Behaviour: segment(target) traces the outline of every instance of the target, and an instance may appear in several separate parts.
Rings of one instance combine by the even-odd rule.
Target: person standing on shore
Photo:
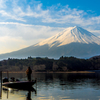
[[[31,81],[31,77],[32,71],[30,67],[28,67],[28,70],[27,68],[26,73],[28,81]]]

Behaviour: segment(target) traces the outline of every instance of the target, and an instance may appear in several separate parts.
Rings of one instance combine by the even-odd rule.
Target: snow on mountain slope
[[[46,44],[50,45],[48,46],[51,47],[57,44],[57,47],[68,44],[75,42],[74,43],[78,42],[76,43],[84,43],[88,44],[91,43],[95,43],[99,45],[100,45],[100,38],[97,37],[91,33],[84,29],[80,27],[74,26],[76,27],[70,27],[66,29],[62,32],[51,37],[41,42],[40,42],[34,46],[41,46]]]
[[[30,46],[26,48],[24,48],[20,50],[9,53],[3,54],[0,55],[0,59],[6,59],[10,57],[11,58],[25,58],[30,56],[37,57],[49,57],[58,58],[62,56],[72,56],[82,58],[89,58],[93,56],[100,55],[100,38],[98,37],[97,37],[91,33],[86,30],[83,29],[79,27],[74,26],[76,27],[70,27],[66,29],[62,32],[51,37],[43,41],[38,43],[35,45]]]

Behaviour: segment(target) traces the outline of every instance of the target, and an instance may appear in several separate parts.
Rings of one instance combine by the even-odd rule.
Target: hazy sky
[[[98,36],[100,36],[100,0],[0,0],[0,54],[17,50],[24,48],[37,43],[47,38],[60,32],[66,28],[69,27],[78,26],[84,28]]]

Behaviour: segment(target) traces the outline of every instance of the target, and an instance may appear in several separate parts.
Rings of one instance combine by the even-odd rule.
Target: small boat
[[[34,81],[21,81],[9,82],[5,82],[1,85],[8,87],[15,88],[23,88],[27,87],[29,87],[27,88],[32,87],[32,84],[33,86],[36,82],[36,80]]]
[[[8,90],[13,91],[20,91],[18,90],[27,91],[31,91],[36,93],[36,89],[35,89],[32,87],[25,87],[13,88],[4,86],[2,87],[3,91],[10,91]]]

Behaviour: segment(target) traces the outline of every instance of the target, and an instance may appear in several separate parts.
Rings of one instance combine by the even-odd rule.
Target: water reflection
[[[29,88],[27,88],[21,89],[23,88],[18,89],[12,88],[3,87],[2,90],[6,95],[7,93],[7,99],[8,99],[10,95],[9,96],[9,92],[11,94],[17,94],[15,93],[21,91],[19,92],[23,91],[21,92],[26,91],[27,92],[26,99],[27,100],[32,100],[31,97],[31,92],[34,92],[36,96],[37,92],[36,91],[33,87]]]
[[[27,97],[26,100],[32,100],[31,97],[31,91],[28,91]]]
[[[32,86],[36,88],[32,91],[28,90],[19,90],[15,91],[15,89],[12,93],[14,94],[14,97],[11,93],[9,96],[10,99],[8,100],[15,100],[15,96],[16,98],[16,100],[45,100],[68,100],[66,99],[72,100],[70,99],[77,100],[75,99],[80,100],[99,100],[100,98],[100,72],[95,72],[97,73],[33,73],[32,76],[33,80],[35,78],[37,78],[37,88],[36,85]],[[25,74],[21,73],[17,74],[18,73],[11,73],[9,74],[10,78],[12,76],[16,78],[18,78],[22,80],[25,80],[26,78]],[[5,73],[4,78],[6,75]],[[20,99],[18,98],[19,96],[20,98]],[[25,91],[27,92],[24,92]],[[4,93],[3,94],[4,96]]]
[[[73,87],[71,88],[82,85],[83,86],[87,84],[91,85],[92,87],[96,87],[100,88],[99,86],[100,84],[100,74],[98,73],[89,73],[85,74],[84,72],[84,74],[80,73],[74,73],[68,74],[64,73],[60,74],[61,73],[57,74],[45,73],[47,74],[40,74],[42,75],[38,74],[36,75],[38,80],[38,86],[40,84],[44,84],[48,87],[52,85],[52,84],[56,85],[57,83],[57,86],[67,85],[69,87]]]

